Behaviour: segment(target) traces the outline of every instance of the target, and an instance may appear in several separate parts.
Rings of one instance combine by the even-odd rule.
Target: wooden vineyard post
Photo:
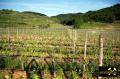
[[[85,34],[85,39],[84,52],[84,60],[83,73],[83,79],[87,79],[86,76],[86,58],[87,46],[87,31]]]
[[[103,39],[101,34],[99,37],[99,66],[103,66]],[[102,79],[102,77],[98,77],[98,79]]]
[[[18,27],[17,29],[17,40],[18,38]]]
[[[21,33],[23,37],[25,28],[22,28],[22,32],[21,30],[22,33]],[[31,33],[33,33],[32,31]]]
[[[7,29],[8,33],[7,31],[8,35],[8,41],[10,41],[9,32],[9,26]]]
[[[73,30],[72,34],[73,38],[73,55],[75,55],[76,49],[76,30]],[[73,64],[75,60],[74,61],[74,56],[73,59]]]

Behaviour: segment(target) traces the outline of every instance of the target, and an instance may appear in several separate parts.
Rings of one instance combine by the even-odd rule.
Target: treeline
[[[62,14],[55,16],[51,17],[53,18],[57,18],[56,22],[57,21],[59,23],[67,25],[73,25],[74,23],[76,18],[82,15],[82,13],[76,13],[72,14],[74,13],[71,13],[67,14]]]
[[[3,9],[1,10],[0,11],[0,15],[5,14],[9,14],[16,13],[20,13],[17,11],[7,9]]]
[[[85,23],[102,22],[100,23],[112,23],[116,21],[116,20],[120,20],[120,4],[116,4],[116,5],[102,9],[95,11],[89,11],[85,13],[70,14],[62,14],[57,16],[53,16],[57,18],[59,23],[67,25],[72,25],[76,28],[80,28],[81,25]]]

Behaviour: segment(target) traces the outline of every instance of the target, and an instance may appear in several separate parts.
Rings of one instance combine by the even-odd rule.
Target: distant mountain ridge
[[[80,26],[82,23],[95,22],[110,23],[112,23],[118,20],[120,20],[120,4],[115,4],[117,5],[114,5],[110,7],[104,8],[99,10],[93,11],[89,11],[85,13],[78,13],[66,14],[62,14],[55,16],[52,17],[54,18],[56,18],[60,21],[58,22],[66,25],[75,25],[76,23]]]

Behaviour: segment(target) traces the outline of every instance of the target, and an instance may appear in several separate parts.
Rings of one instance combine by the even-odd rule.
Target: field
[[[85,78],[88,79],[97,79],[98,75],[99,57],[99,36],[101,35],[103,39],[103,51],[104,55],[103,60],[103,66],[120,66],[120,30],[115,29],[109,30],[111,29],[105,30],[81,29],[61,28],[36,29],[37,28],[22,28],[11,27],[7,28],[0,28],[0,67],[2,72],[0,72],[0,79],[4,79],[2,78],[7,75],[9,78],[13,78],[14,79],[13,73],[11,74],[7,72],[17,71],[15,70],[22,71],[27,71],[27,75],[28,79],[82,79],[82,76],[84,72],[83,66],[86,64],[86,70],[85,74],[86,74]],[[86,44],[86,59],[84,59],[85,46]],[[116,79],[120,77],[114,77],[110,78],[108,79]],[[18,79],[27,79],[22,77],[26,75],[21,75],[21,78]],[[87,33],[87,38],[86,36]],[[104,78],[107,79],[109,78]]]

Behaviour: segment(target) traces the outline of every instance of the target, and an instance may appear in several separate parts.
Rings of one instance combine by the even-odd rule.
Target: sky
[[[10,9],[22,12],[23,11],[30,11],[37,12],[45,14],[49,16],[54,16],[60,14],[72,13],[76,13],[80,12],[84,13],[91,10],[91,11],[98,10],[102,8],[108,7],[118,3],[120,3],[120,0],[0,0],[0,9]]]

